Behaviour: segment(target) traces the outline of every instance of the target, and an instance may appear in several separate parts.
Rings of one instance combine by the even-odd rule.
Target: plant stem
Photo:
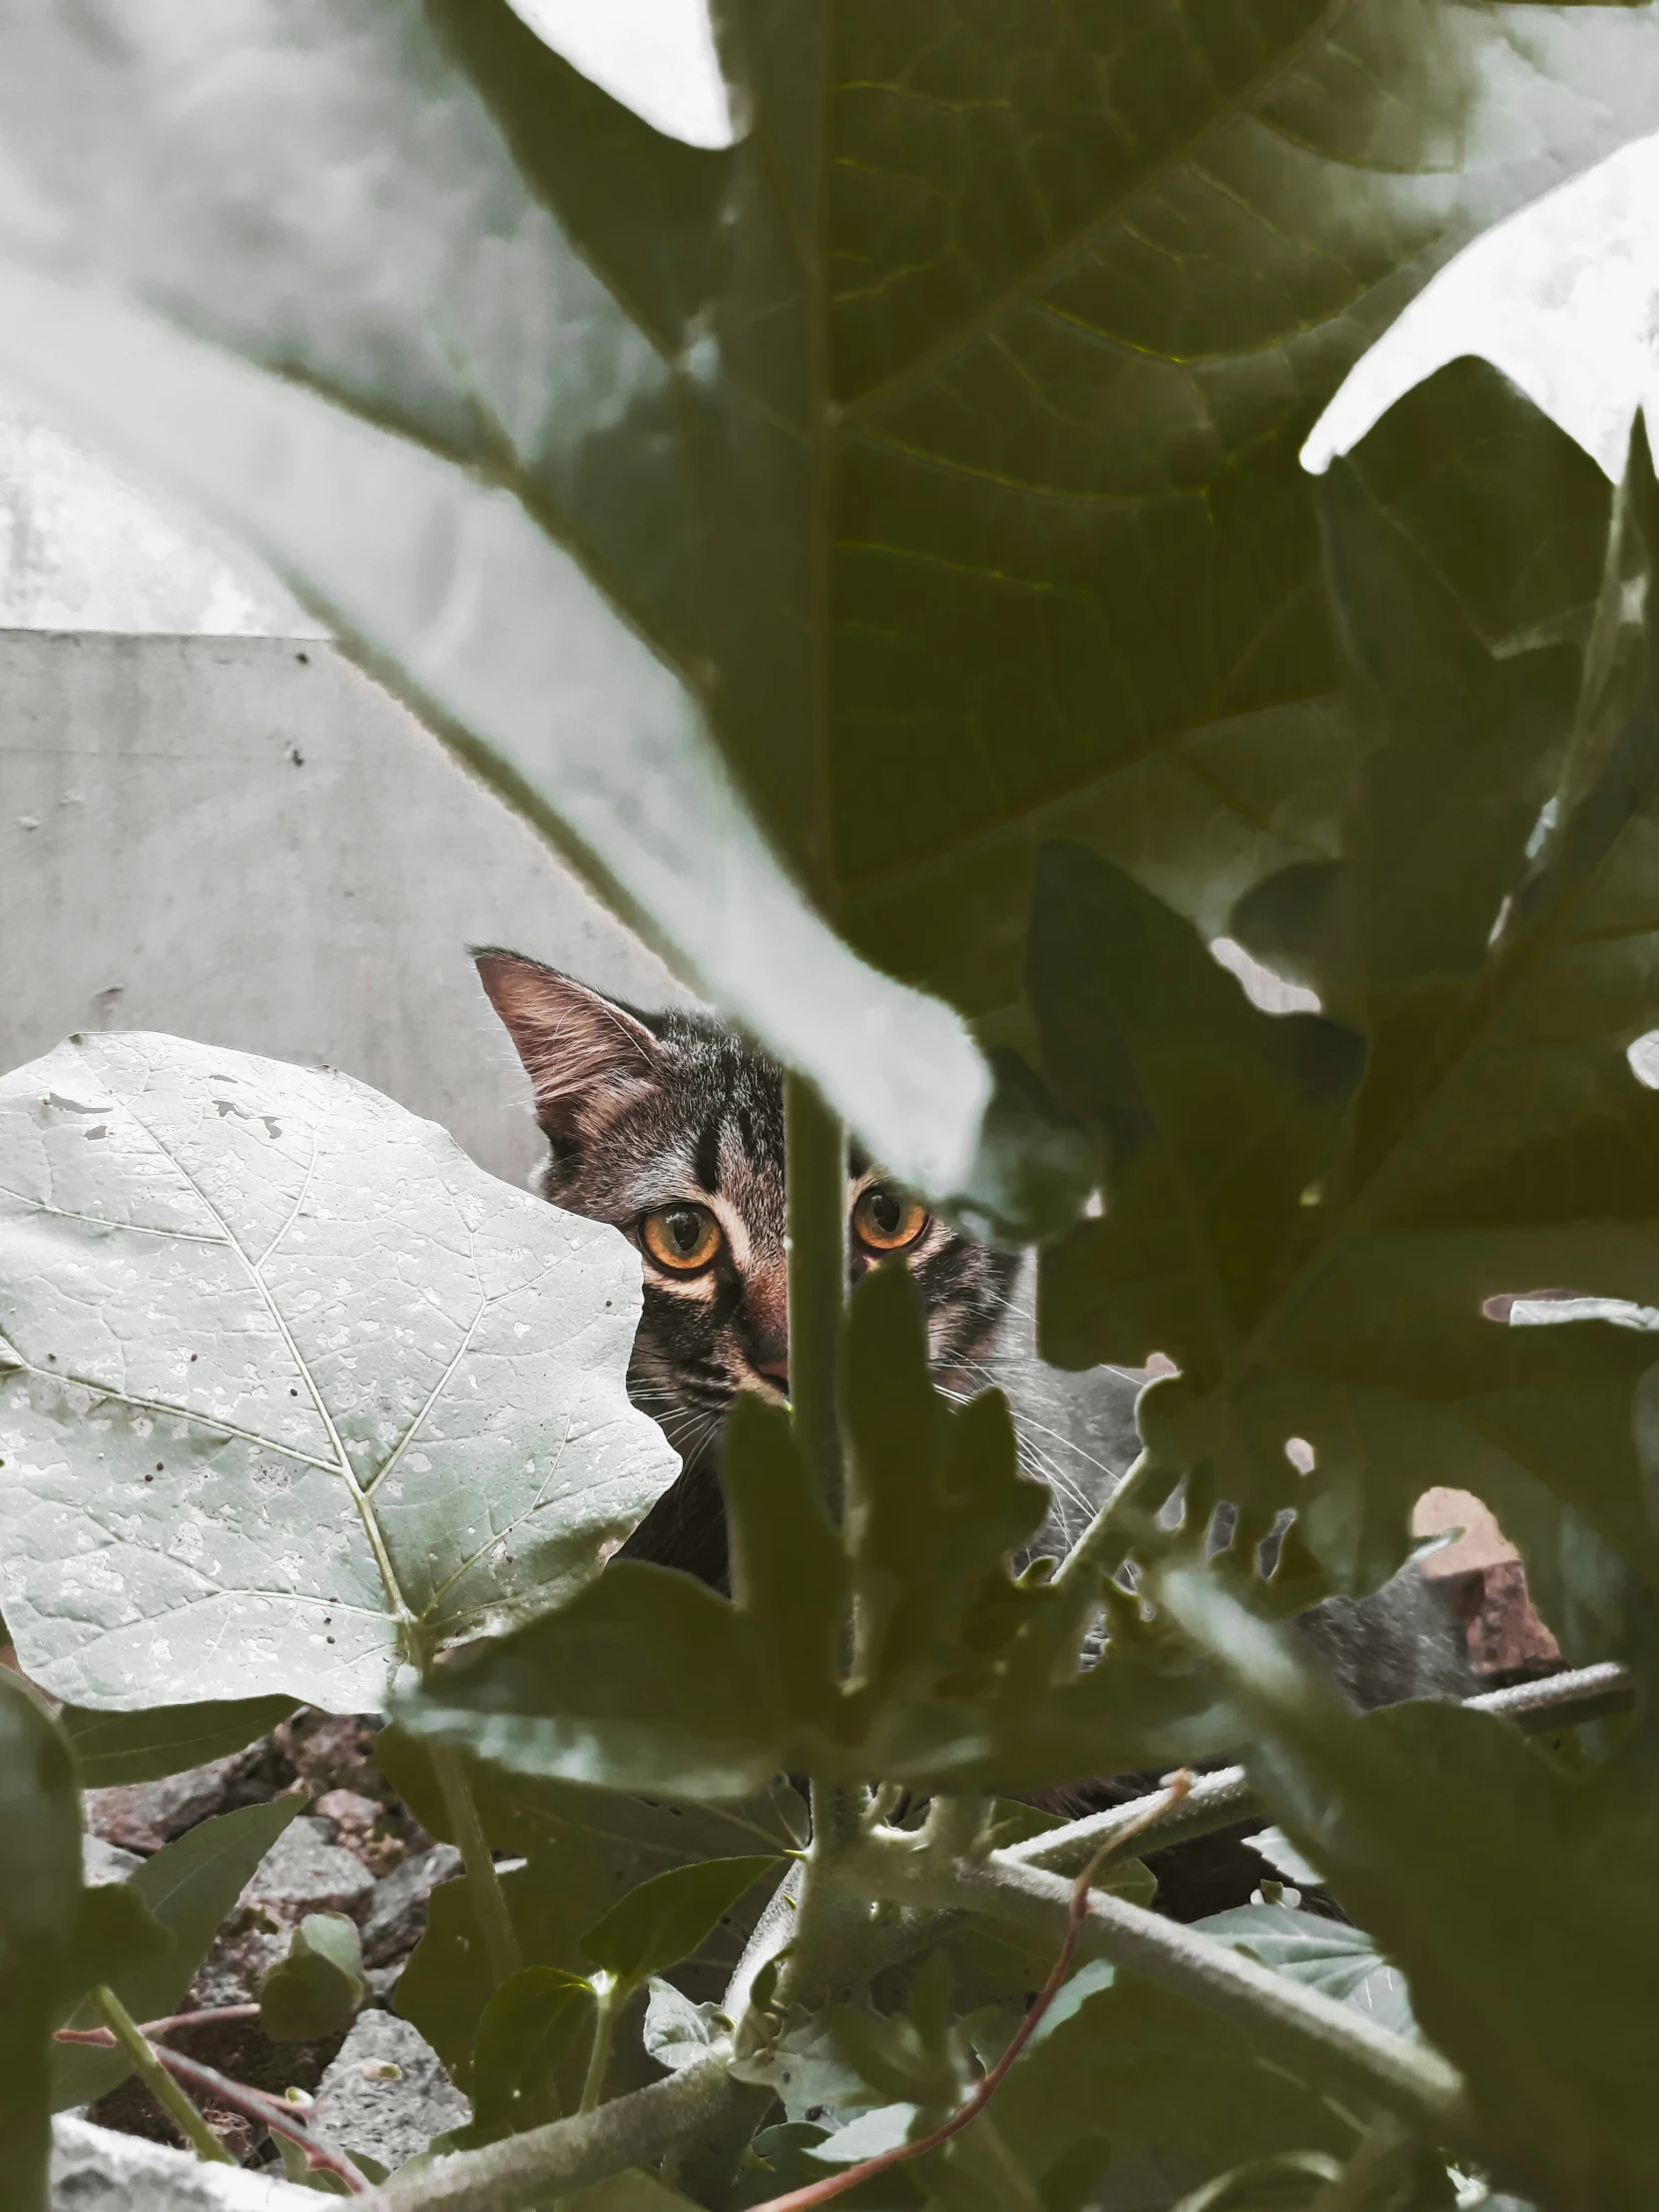
[[[1615,1663],[1603,1663],[1463,1699],[1466,1708],[1507,1718],[1531,1733],[1601,1717],[1628,1707],[1635,1695],[1629,1670]],[[1161,1811],[1145,1828],[1146,1848],[1160,1849],[1226,1828],[1257,1813],[1257,1802],[1243,1766],[1230,1766],[1199,1777],[1184,1800]],[[1057,1873],[1074,1873],[1099,1847],[1139,1820],[1137,1800],[1037,1835],[999,1855],[1008,1861]]]
[[[593,1989],[595,2008],[589,2059],[578,2108],[580,2114],[589,2114],[600,2106],[611,2054],[618,2010],[630,1992],[627,1985],[608,1974],[594,1976],[590,1985]]]
[[[1260,1964],[1231,1945],[1101,1891],[1091,1891],[1081,1937],[1086,1947],[1251,2029],[1264,2045],[1276,2046],[1298,2070],[1399,2113],[1433,2141],[1467,2145],[1473,2134],[1462,2077],[1437,2052],[1382,2030],[1361,2014]],[[1065,1880],[994,1852],[986,1861],[942,1866],[908,1844],[875,1837],[859,1852],[854,1877],[878,1895],[944,1907],[967,1907],[1051,1939],[1064,1936],[1073,1892]]]
[[[522,1967],[519,1945],[461,1755],[453,1746],[434,1742],[428,1750],[462,1860],[494,1986],[499,1987]]]
[[[786,1076],[787,1203],[788,1209],[789,1385],[796,1442],[816,1476],[830,1517],[838,1523],[842,1507],[843,1478],[836,1387],[840,1333],[846,1296],[846,1163],[844,1130],[806,1079],[792,1073]]]
[[[1149,1450],[1143,1449],[1096,1513],[1088,1528],[1079,1536],[1054,1577],[1054,1587],[1068,1589],[1084,1581],[1089,1574],[1110,1575],[1121,1565],[1134,1541],[1134,1530],[1123,1523],[1159,1510],[1180,1477],[1180,1472],[1154,1460]]]
[[[718,2118],[730,2100],[748,2097],[748,2091],[728,2073],[725,2054],[711,2056],[644,2088],[612,2099],[592,2112],[556,2121],[469,2152],[447,2157],[425,2170],[390,2180],[369,2200],[378,2212],[520,2212],[664,2155],[681,2141]]]
[[[199,2110],[167,2070],[157,2052],[109,1985],[99,1985],[93,1992],[94,2005],[104,2017],[117,2043],[123,2048],[151,2092],[204,2162],[236,2165],[236,2160],[213,2132]]]

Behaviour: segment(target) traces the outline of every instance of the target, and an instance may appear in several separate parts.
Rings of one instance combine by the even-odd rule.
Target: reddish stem
[[[373,2186],[347,2153],[315,2135],[295,2108],[276,2094],[237,2082],[208,2065],[163,2045],[156,2045],[156,2057],[177,2080],[200,2095],[204,2094],[274,2133],[286,2137],[304,2151],[309,2167],[338,2175],[351,2194],[367,2194]],[[215,2008],[198,2014],[177,2015],[145,2026],[145,2035],[152,2039],[158,2030],[198,2021],[257,2016],[259,2005]],[[98,2047],[115,2047],[115,2037],[109,2029],[59,2029],[54,2040]]]
[[[142,2032],[152,2041],[180,2028],[258,2018],[262,2007],[256,2002],[213,2008],[168,2016],[142,2024]],[[100,2027],[95,2029],[60,2028],[53,2038],[60,2042],[109,2046],[114,2042],[110,2029]]]
[[[922,2137],[845,2168],[823,2181],[779,2196],[752,2207],[750,2212],[807,2212],[896,2165],[934,2151],[964,2129],[987,2105],[1050,2007],[1070,1971],[1087,1917],[1090,1888],[1103,1860],[1180,1802],[1192,1786],[1192,1776],[1184,1770],[1172,1777],[1167,1789],[1149,1801],[1145,1815],[1110,1839],[1081,1871],[1072,1890],[1066,1935],[1053,1968],[1001,2055],[975,2086],[965,2103],[945,2121]]]

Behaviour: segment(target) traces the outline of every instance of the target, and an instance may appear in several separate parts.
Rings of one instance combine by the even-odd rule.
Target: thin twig
[[[262,2010],[260,2003],[252,2002],[172,2015],[140,2024],[143,2034],[153,2042],[181,2028],[259,2018]],[[109,2028],[82,2029],[61,2028],[55,2031],[54,2039],[60,2042],[89,2044],[108,2047],[113,2039]]]
[[[1629,1707],[1635,1693],[1629,1669],[1614,1663],[1601,1663],[1470,1697],[1462,1702],[1469,1710],[1496,1715],[1532,1733],[1596,1718]],[[1184,1802],[1161,1813],[1144,1831],[1160,1847],[1193,1839],[1252,1816],[1258,1807],[1244,1767],[1232,1766],[1200,1775]],[[998,1853],[999,1860],[1067,1874],[1112,1836],[1131,1827],[1142,1833],[1138,1799],[1045,1832]]]
[[[1090,1888],[1103,1860],[1136,1832],[1132,1827],[1105,1842],[1076,1878],[1071,1895],[1067,1929],[1052,1970],[1002,2052],[957,2111],[924,2136],[847,2167],[818,2183],[764,2201],[751,2212],[805,2212],[897,2165],[932,2152],[964,2129],[988,2104],[1046,2014],[1070,1972],[1089,1910]],[[1191,1776],[1184,1771],[1174,1776],[1160,1799],[1146,1806],[1141,1825],[1146,1826],[1169,1804],[1179,1802],[1191,1785]]]
[[[108,2022],[111,2043],[121,2047],[159,2104],[204,2162],[234,2164],[235,2160],[173,2077],[166,2060],[173,2055],[153,2047],[112,1988],[100,1984],[92,1993],[92,2001]]]
[[[165,2046],[152,2049],[157,2068],[173,2083],[185,2083],[273,2132],[286,2136],[303,2150],[311,2167],[337,2174],[353,2195],[367,2193],[372,2185],[347,2154],[314,2133],[296,2108],[275,2094],[235,2080],[203,2062]],[[57,2041],[103,2048],[124,2047],[138,2061],[129,2044],[109,2028],[80,2030],[60,2029],[54,2034]],[[149,2025],[141,2033],[148,2037],[155,2029],[203,2020],[246,2017],[261,2009],[257,2005],[215,2008],[199,2014],[176,2015]],[[157,2092],[158,2100],[183,2129],[175,2102]],[[214,2136],[221,2160],[236,2163]],[[180,2087],[174,2093],[188,2105]],[[143,2074],[154,2092],[156,2084]],[[205,2130],[208,2123],[195,2113]]]

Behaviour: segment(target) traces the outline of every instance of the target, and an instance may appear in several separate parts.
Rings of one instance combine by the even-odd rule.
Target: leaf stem
[[[843,1487],[836,1380],[846,1287],[846,1163],[844,1130],[805,1077],[786,1075],[789,1344],[789,1391],[797,1445],[815,1474],[831,1520],[840,1521]]]
[[[462,1757],[454,1746],[433,1742],[429,1754],[461,1856],[494,1986],[499,1987],[521,1969],[522,1956]]]
[[[154,2097],[204,2162],[236,2165],[236,2160],[216,2136],[193,2101],[164,2066],[162,2059],[111,1987],[101,1984],[93,1992],[93,2003],[107,2023],[116,2043],[122,2047]]]
[[[579,2114],[589,2114],[599,2107],[609,2066],[618,2011],[629,1993],[629,1985],[606,1973],[593,1975],[590,1985],[594,1998],[594,2016],[589,2058],[578,2108]]]

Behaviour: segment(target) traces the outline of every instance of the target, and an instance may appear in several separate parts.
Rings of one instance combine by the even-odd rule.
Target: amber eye
[[[921,1204],[880,1185],[874,1185],[862,1192],[854,1205],[852,1219],[854,1230],[859,1240],[866,1248],[880,1252],[895,1251],[915,1243],[931,1219]]]
[[[640,1225],[642,1239],[650,1256],[667,1269],[678,1272],[692,1272],[706,1266],[719,1252],[723,1239],[719,1225],[707,1208],[691,1203],[679,1203],[654,1211],[643,1218]]]

